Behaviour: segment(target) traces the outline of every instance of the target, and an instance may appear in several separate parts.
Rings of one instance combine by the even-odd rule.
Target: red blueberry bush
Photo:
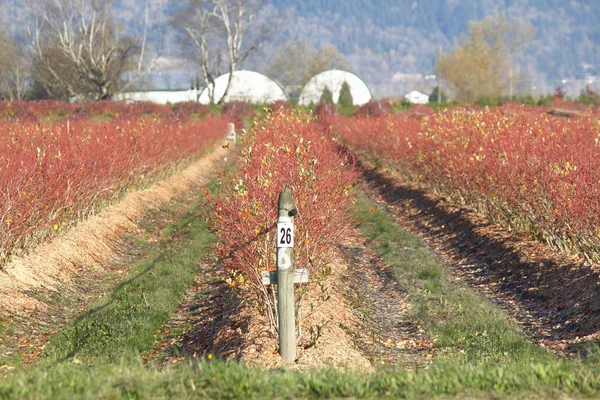
[[[31,122],[16,120],[0,121],[0,183],[2,190],[0,201],[0,256],[4,262],[16,248],[23,247],[34,235],[59,229],[63,224],[84,215],[101,202],[110,198],[145,175],[155,173],[169,164],[191,157],[210,146],[225,135],[227,123],[223,120],[211,118],[198,122],[185,122],[165,113],[160,120],[149,118],[116,118],[109,121],[94,122],[86,118],[63,119],[52,122]],[[71,105],[63,105],[67,110]]]
[[[252,107],[248,103],[240,101],[233,101],[231,102],[225,103],[221,115],[222,118],[234,124],[237,129],[243,128],[246,124],[246,122],[250,121],[256,117],[256,113]]]
[[[390,114],[392,113],[391,108],[391,103],[387,100],[378,101],[374,100],[370,100],[370,101],[356,108],[354,112],[354,117],[377,117]]]
[[[90,103],[68,103],[51,100],[43,100],[41,101],[20,101],[14,102],[0,101],[0,120],[17,119],[21,121],[51,121],[59,119],[80,119],[94,118],[98,119],[151,117],[152,118],[169,118],[176,117],[183,120],[193,116],[198,120],[214,114],[207,107],[197,102],[186,102],[173,105],[164,105],[148,102],[137,102],[129,104],[119,103],[108,100]],[[236,108],[248,108],[241,105]]]
[[[393,164],[404,173],[445,190],[485,212],[494,220],[507,222],[516,227],[522,229],[560,249],[571,248],[586,256],[600,258],[600,119],[593,117],[564,118],[548,115],[543,109],[512,105],[497,109],[455,109],[417,119],[404,114],[372,118],[336,119],[335,128],[351,148],[370,154]]]
[[[351,159],[339,149],[335,141],[330,138],[329,130],[309,116],[281,110],[272,114],[254,128],[245,141],[243,150],[232,173],[225,178],[216,197],[209,197],[215,231],[219,239],[219,250],[226,268],[231,272],[231,285],[237,287],[249,298],[256,300],[268,313],[273,324],[276,317],[271,290],[261,284],[261,272],[276,269],[276,237],[275,226],[278,216],[277,204],[279,192],[285,188],[291,189],[298,212],[295,218],[294,268],[308,268],[314,278],[329,261],[333,250],[351,223],[349,209],[352,199],[349,193],[359,175]]]

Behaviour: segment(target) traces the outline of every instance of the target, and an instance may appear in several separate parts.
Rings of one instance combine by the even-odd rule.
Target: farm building
[[[416,104],[427,104],[429,101],[429,97],[428,95],[423,93],[416,90],[414,90],[404,96],[405,99],[411,103]]]
[[[163,104],[194,101],[197,101],[198,91],[194,89],[188,89],[186,90],[155,90],[145,91],[125,92],[117,94],[113,97],[113,100],[120,101],[128,103],[142,101],[155,102],[153,103]]]
[[[366,103],[372,99],[371,93],[364,81],[354,74],[346,71],[338,70],[328,70],[320,73],[310,79],[301,92],[299,100],[299,105],[306,105],[315,104],[319,102],[326,87],[332,94],[333,102],[337,104],[342,86],[344,82],[348,82],[354,105],[361,105]]]
[[[234,72],[230,87],[227,95],[225,99],[226,102],[235,101],[241,101],[259,104],[269,103],[280,100],[287,100],[286,94],[278,83],[264,75],[253,71],[241,70]],[[229,73],[219,76],[215,81],[215,91],[214,98],[216,102],[223,96],[229,77]],[[208,104],[210,100],[208,91],[206,87],[200,95],[199,102],[203,104]]]

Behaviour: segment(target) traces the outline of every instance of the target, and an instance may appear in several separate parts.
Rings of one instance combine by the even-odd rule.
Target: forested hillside
[[[562,1],[558,0],[429,0],[410,1],[378,0],[367,1],[355,0],[336,1],[330,0],[308,0],[300,2],[289,0],[270,0],[277,8],[289,10],[293,23],[288,25],[285,34],[288,38],[306,38],[316,43],[330,42],[346,55],[357,72],[378,88],[377,92],[386,91],[386,87],[395,90],[402,90],[400,79],[393,80],[394,74],[431,74],[439,47],[449,52],[459,35],[468,31],[469,21],[481,19],[486,15],[499,14],[531,22],[537,31],[537,36],[518,57],[515,64],[520,77],[522,90],[534,87],[539,91],[551,90],[558,85],[569,86],[564,80],[583,79],[596,75],[600,61],[600,8],[595,0]]]
[[[600,91],[600,84],[594,79],[600,72],[600,8],[597,0],[437,0],[302,0],[265,0],[263,18],[271,19],[278,11],[286,17],[282,28],[252,57],[240,66],[268,73],[276,56],[290,40],[305,40],[317,49],[329,46],[337,48],[347,60],[348,68],[362,77],[376,96],[397,96],[414,89],[426,91],[436,85],[436,80],[421,78],[434,74],[435,59],[439,51],[449,52],[462,34],[468,33],[469,21],[479,20],[489,15],[502,14],[510,18],[531,23],[537,31],[537,36],[513,59],[516,95],[532,94],[537,96],[551,92],[558,86],[562,86],[570,96],[576,96],[587,84],[595,91]],[[162,44],[161,76],[168,87],[188,86],[191,75],[196,74],[193,63],[181,64],[177,60],[186,57],[190,60],[194,55],[182,53],[179,41],[169,23],[173,18],[176,2],[172,0],[150,0],[150,40]],[[27,43],[26,0],[7,0],[0,3],[0,18],[8,32],[17,36],[23,44]],[[144,2],[133,0],[115,0],[115,15],[121,24],[135,36],[142,36]]]

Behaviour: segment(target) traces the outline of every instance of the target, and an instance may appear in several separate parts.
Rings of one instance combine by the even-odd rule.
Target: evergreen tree
[[[348,105],[352,106],[354,103],[349,84],[345,81],[344,81],[341,88],[338,103],[341,106],[348,106]]]
[[[338,111],[341,115],[345,115],[349,116],[353,114],[354,110],[354,106],[353,99],[350,88],[349,84],[345,81],[344,81],[341,88],[339,97],[338,102]]]
[[[429,97],[429,102],[432,103],[437,103],[439,98],[440,101],[444,103],[447,101],[447,96],[443,89],[440,90],[439,86],[436,86],[432,91]]]
[[[323,91],[321,97],[319,101],[320,104],[326,103],[333,104],[333,95],[330,89],[326,86]]]

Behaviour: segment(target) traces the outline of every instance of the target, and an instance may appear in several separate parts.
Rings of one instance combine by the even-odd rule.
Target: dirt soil
[[[302,303],[301,339],[297,345],[297,362],[286,363],[278,356],[278,343],[265,316],[226,282],[223,269],[213,264],[200,265],[195,284],[187,293],[177,312],[162,329],[162,336],[148,356],[156,362],[173,365],[187,358],[209,358],[236,359],[270,368],[307,369],[327,365],[370,371],[377,365],[395,365],[409,370],[416,367],[427,368],[436,353],[435,345],[422,329],[420,322],[412,319],[410,298],[396,284],[388,268],[370,249],[368,240],[356,230],[341,244],[326,279],[311,281],[309,290]],[[522,325],[532,341],[556,353],[570,355],[583,351],[583,345],[600,337],[600,296],[598,267],[572,256],[557,254],[546,246],[490,223],[480,215],[467,208],[453,204],[443,196],[382,170],[367,168],[364,175],[365,190],[407,230],[420,237],[435,251],[457,278],[492,299]],[[145,249],[131,245],[127,238],[143,232],[152,236],[177,217],[164,206],[175,199],[182,201],[206,182],[213,171],[222,164],[230,150],[220,147],[181,173],[147,190],[131,193],[120,203],[110,207],[64,234],[41,246],[29,256],[14,260],[0,275],[0,329],[6,323],[13,327],[0,336],[1,357],[17,351],[29,362],[36,358],[50,334],[71,318],[93,298],[108,292],[128,270],[128,263],[143,256]],[[17,344],[11,348],[2,345],[7,338]]]
[[[231,151],[228,147],[217,146],[210,152],[181,171],[147,189],[127,193],[122,200],[37,247],[22,257],[17,257],[0,272],[0,359],[17,355],[26,363],[31,363],[38,357],[50,335],[70,320],[93,299],[106,294],[119,282],[128,271],[130,263],[144,256],[146,249],[131,241],[137,236],[144,235],[151,239],[178,216],[173,213],[172,202],[190,202],[192,193],[198,193],[216,171],[221,169]]]
[[[521,324],[532,341],[554,353],[566,356],[585,355],[585,346],[600,337],[600,298],[598,266],[570,255],[557,253],[545,245],[491,223],[481,215],[466,207],[457,205],[435,192],[379,169],[367,168],[364,175],[364,189],[405,229],[418,236],[435,251],[456,278],[491,299]],[[370,249],[368,241],[357,230],[340,247],[337,262],[332,265],[332,273],[321,288],[313,286],[303,306],[312,305],[312,312],[305,311],[302,327],[304,336],[298,345],[298,361],[288,367],[302,369],[328,364],[368,370],[378,365],[394,365],[409,369],[419,366],[426,368],[436,353],[435,345],[422,330],[419,321],[412,320],[410,298],[398,288],[388,268]],[[224,282],[224,276],[219,277],[219,268],[205,266],[202,276],[170,324],[174,333],[160,342],[154,352],[168,363],[176,363],[188,357],[219,357],[239,360],[276,369],[284,364],[278,355],[278,342],[268,326],[268,322],[252,305],[242,302],[236,292]]]
[[[303,370],[327,365],[370,372],[377,365],[397,365],[409,370],[418,366],[428,366],[435,352],[434,344],[427,338],[418,321],[412,320],[407,296],[399,289],[387,267],[369,249],[367,240],[356,230],[339,249],[338,255],[330,265],[331,271],[320,284],[312,283],[302,302],[302,336],[297,345],[297,359],[295,363],[287,363],[279,356],[277,335],[270,331],[268,319],[247,302],[242,301],[237,291],[226,283],[222,270],[217,266],[204,265],[200,269],[195,286],[187,293],[185,301],[165,328],[165,337],[158,342],[152,353],[156,361],[174,365],[187,358],[216,357],[228,360],[237,359],[249,364],[270,368],[286,367]]]
[[[362,329],[353,332],[353,339],[374,365],[399,365],[410,371],[417,366],[426,367],[432,360],[436,352],[435,344],[425,333],[420,322],[412,317],[410,297],[404,291],[400,290],[390,270],[385,264],[370,248],[369,241],[356,231],[339,247],[349,266],[346,273],[346,277],[340,288],[353,307],[361,313]]]
[[[491,223],[481,215],[466,207],[454,205],[446,198],[422,186],[403,180],[401,176],[367,166],[365,177],[369,194],[394,217],[400,226],[416,235],[433,248],[456,276],[461,280],[493,300],[521,324],[533,342],[555,353],[570,356],[579,353],[585,355],[586,343],[596,342],[600,335],[600,266],[567,254],[558,254],[546,245]]]

